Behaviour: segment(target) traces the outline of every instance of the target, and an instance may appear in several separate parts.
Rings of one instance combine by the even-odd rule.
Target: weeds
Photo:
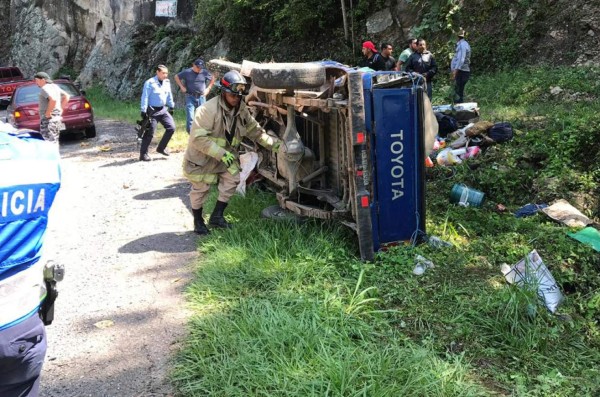
[[[473,78],[467,86],[467,96],[480,104],[483,120],[510,122],[518,129],[514,141],[491,148],[483,155],[445,174],[434,169],[427,184],[427,232],[451,242],[454,246],[438,250],[428,245],[395,247],[377,255],[374,263],[360,263],[353,234],[339,226],[321,222],[277,223],[258,218],[261,209],[274,203],[273,195],[250,188],[246,198],[234,197],[226,215],[235,228],[213,233],[199,242],[200,257],[195,281],[187,293],[194,315],[190,323],[190,335],[175,362],[172,377],[182,396],[592,396],[600,395],[600,255],[567,236],[564,228],[540,214],[518,220],[510,213],[528,202],[546,202],[557,197],[575,201],[590,216],[599,219],[600,175],[600,102],[598,98],[600,71],[593,69],[526,69]],[[502,263],[514,264],[535,247],[565,294],[559,317],[549,314],[534,293],[506,285],[499,269]],[[449,193],[453,183],[464,183],[486,193],[486,202],[480,210],[449,205]],[[416,253],[425,256],[437,265],[417,278],[412,273]],[[98,116],[111,104],[110,99],[93,102]],[[503,203],[509,211],[496,213],[495,204]],[[561,86],[562,94],[550,94],[550,87]],[[131,118],[139,113],[133,104]]]

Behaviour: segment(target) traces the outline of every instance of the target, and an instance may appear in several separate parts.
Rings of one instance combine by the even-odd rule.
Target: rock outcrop
[[[187,66],[197,56],[208,58],[228,55],[229,41],[226,36],[214,37],[212,48],[196,48],[190,39],[197,35],[201,22],[194,20],[196,0],[177,0],[177,19],[155,17],[155,0],[0,0],[0,35],[4,38],[0,43],[0,64],[12,64],[18,66],[29,76],[40,70],[53,74],[69,74],[86,86],[93,82],[103,84],[111,94],[119,98],[137,98],[143,81],[153,75],[155,66],[160,63],[167,64],[173,73]],[[555,65],[600,65],[600,8],[596,3],[579,0],[547,0],[547,6],[536,4],[503,7],[484,1],[465,2],[461,7],[462,16],[453,16],[455,24],[459,20],[471,21],[473,26],[465,25],[473,41],[469,40],[474,47],[474,59],[478,56],[490,66],[518,54],[520,62],[527,63],[547,63]],[[405,39],[414,32],[421,19],[424,25],[432,25],[430,10],[416,8],[417,3],[406,0],[388,1],[388,7],[372,13],[366,20],[366,25],[359,29],[371,40],[377,43],[388,42],[394,45],[396,53],[405,47]],[[438,59],[447,61],[452,47],[438,20],[440,35],[431,47],[432,52],[440,51]],[[507,43],[510,47],[514,41],[515,51],[498,51],[498,43]],[[480,13],[483,6],[487,7],[485,15]]]
[[[154,18],[154,0],[149,0],[0,0],[6,6],[0,14],[10,19],[9,45],[3,44],[4,54],[9,54],[1,63],[18,65],[28,77],[41,70],[53,75],[60,74],[74,75],[85,86],[94,81],[103,83],[111,94],[123,98],[136,96],[142,82],[152,75],[155,64],[167,62],[165,48],[169,47],[171,39],[167,37],[144,52],[153,55],[143,59],[137,59],[132,47],[134,35],[141,23],[152,22],[153,27],[176,23],[186,28],[191,18],[179,18],[175,21],[165,18]],[[193,16],[191,0],[178,0],[178,14]],[[187,58],[180,61],[187,64]],[[183,65],[171,65],[178,68]]]

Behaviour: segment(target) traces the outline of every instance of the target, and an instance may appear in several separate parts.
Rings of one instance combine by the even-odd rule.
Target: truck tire
[[[85,137],[88,138],[92,138],[96,137],[96,130],[95,126],[92,126],[85,129]]]
[[[251,73],[252,81],[257,87],[265,89],[303,89],[316,88],[325,84],[326,80],[326,75],[324,66],[318,64],[308,63],[274,63],[272,64],[261,64],[253,68]]]
[[[274,205],[263,209],[261,212],[261,217],[263,218],[275,220],[280,221],[289,221],[299,223],[301,223],[305,220],[300,215],[296,214],[291,211],[282,208],[278,205]]]

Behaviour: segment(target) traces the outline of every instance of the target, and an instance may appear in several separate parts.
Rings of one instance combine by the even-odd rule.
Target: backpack
[[[492,126],[488,132],[488,137],[492,139],[496,143],[501,143],[509,141],[513,138],[514,135],[512,125],[506,122],[500,122],[502,123],[497,123]]]
[[[453,116],[446,115],[440,112],[434,112],[435,116],[437,120],[439,126],[438,135],[443,138],[444,138],[449,134],[457,130],[459,127],[457,120]]]

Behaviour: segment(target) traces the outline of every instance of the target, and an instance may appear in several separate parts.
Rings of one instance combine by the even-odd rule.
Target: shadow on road
[[[167,186],[163,189],[147,192],[137,195],[132,198],[135,200],[154,200],[179,197],[184,203],[189,200],[183,200],[189,191],[189,182],[182,182]]]
[[[113,167],[117,167],[135,163],[137,163],[140,161],[136,158],[129,158],[131,159],[126,159],[121,161],[117,161],[109,163],[99,166],[99,168]]]
[[[196,243],[197,235],[192,231],[181,231],[183,232],[164,233],[160,233],[143,237],[128,243],[119,248],[118,252],[121,253],[138,254],[153,251],[165,253],[195,252],[197,248]]]

